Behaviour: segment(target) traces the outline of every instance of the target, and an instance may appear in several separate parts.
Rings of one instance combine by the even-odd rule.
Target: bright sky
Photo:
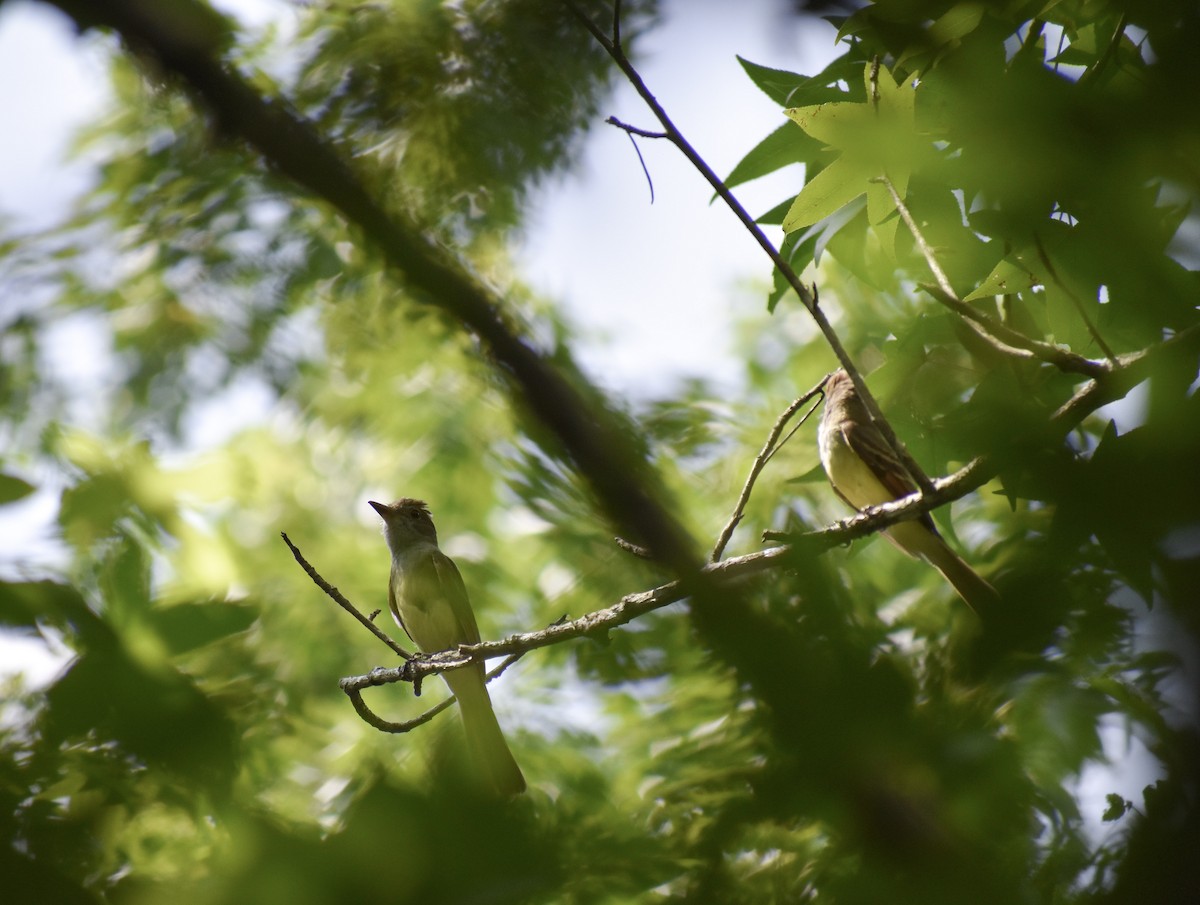
[[[710,205],[711,190],[674,149],[664,142],[641,141],[657,198],[650,206],[648,186],[626,134],[599,123],[589,138],[580,172],[542,188],[519,257],[524,272],[539,291],[562,302],[595,341],[581,345],[581,357],[593,375],[608,387],[637,394],[669,386],[672,377],[701,371],[732,382],[737,374],[727,346],[735,306],[762,306],[762,299],[744,290],[746,280],[766,281],[770,271],[765,256],[722,205]],[[781,0],[674,0],[665,4],[665,24],[640,46],[642,74],[684,132],[718,173],[727,173],[752,145],[783,122],[779,109],[744,76],[735,54],[763,64],[809,72],[822,68],[834,52],[832,27],[821,21],[796,19]],[[0,120],[11,138],[0,147],[0,212],[33,227],[52,223],[87,183],[87,167],[64,163],[71,129],[95,113],[104,100],[104,62],[77,40],[65,17],[45,4],[10,0],[0,10],[0,84],[23,86],[0,94]],[[738,191],[751,212],[762,212],[799,188],[797,170]],[[633,124],[658,128],[631,88],[622,81],[614,98],[601,109]],[[291,7],[279,0],[226,0],[218,5],[253,23],[272,16],[291,17]]]

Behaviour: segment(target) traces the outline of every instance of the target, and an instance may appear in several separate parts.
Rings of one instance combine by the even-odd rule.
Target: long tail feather
[[[497,793],[503,796],[517,795],[527,789],[524,776],[512,755],[496,717],[480,670],[466,668],[449,672],[444,676],[458,700],[468,745],[473,758]]]

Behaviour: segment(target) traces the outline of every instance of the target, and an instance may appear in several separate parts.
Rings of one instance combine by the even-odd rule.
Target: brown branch
[[[457,649],[418,655],[398,667],[373,669],[369,674],[344,678],[338,684],[346,692],[402,681],[416,681],[431,675],[491,657],[519,654],[587,635],[602,635],[647,613],[688,597],[688,592],[678,580],[651,589],[626,595],[612,606],[586,614],[576,619],[559,623],[539,631],[512,635],[502,640],[460,645]],[[767,570],[790,551],[788,547],[778,547],[704,566],[700,573],[714,582],[727,587],[732,581]]]
[[[813,531],[800,533],[767,531],[763,533],[763,540],[783,542],[805,548],[808,552],[817,553],[885,529],[901,521],[910,519],[954,501],[979,488],[995,475],[989,457],[979,456],[951,475],[933,480],[933,490],[926,493],[915,492],[897,500],[864,509],[854,515]]]
[[[1059,275],[1047,253],[1040,237],[1035,237],[1036,244],[1040,260],[1054,281],[1059,285],[1073,305],[1093,339],[1111,362],[1116,361],[1116,355],[1107,344],[1090,318],[1082,301],[1073,290]]]
[[[948,308],[961,316],[976,333],[998,351],[1020,359],[1036,359],[1052,365],[1065,372],[1081,374],[1094,379],[1101,378],[1112,370],[1110,362],[1086,358],[1062,346],[1032,339],[978,310],[955,296],[947,296],[939,286],[923,283],[918,286]]]
[[[885,175],[875,180],[885,186],[935,278],[936,286],[920,284],[933,298],[962,317],[975,334],[997,352],[1018,359],[1038,359],[1054,365],[1065,371],[1083,374],[1092,378],[1101,377],[1110,370],[1109,363],[1088,359],[1060,346],[1032,339],[983,313],[965,302],[958,296],[908,207],[889,177]]]
[[[774,246],[754,219],[736,198],[732,192],[683,135],[651,92],[619,44],[610,39],[573,0],[561,0],[593,36],[630,82],[664,128],[662,135],[638,131],[648,137],[663,137],[670,141],[705,179],[768,256],[814,320],[841,366],[847,371],[873,420],[919,486],[924,490],[930,489],[929,478],[896,435],[828,319],[820,308],[815,290],[804,285],[789,263]],[[617,123],[623,128],[633,128]]]
[[[778,450],[811,415],[812,411],[805,415],[782,442],[777,442],[786,424],[801,407],[821,392],[825,381],[823,379],[819,384],[791,403],[777,419],[770,432],[765,443],[753,462],[748,476],[736,504],[732,515],[720,533],[709,558],[710,563],[719,561],[733,533],[742,519],[756,480],[765,466]]]
[[[649,560],[653,559],[651,552],[646,548],[631,542],[621,537],[614,537],[613,541],[619,548],[636,557]]]
[[[365,240],[380,250],[391,272],[401,277],[408,295],[442,311],[477,338],[493,363],[509,379],[527,408],[560,442],[616,526],[644,543],[662,562],[687,583],[695,582],[700,560],[693,539],[660,500],[664,495],[656,474],[622,430],[621,423],[596,390],[581,380],[569,381],[554,362],[539,352],[511,321],[501,300],[449,251],[426,234],[406,214],[385,209],[334,147],[283,101],[265,99],[235,70],[219,62],[223,34],[212,38],[170,25],[187,15],[208,23],[212,12],[194,0],[173,0],[170,18],[144,0],[52,0],[84,29],[98,26],[114,29],[143,56],[152,57],[165,75],[177,76],[214,115],[216,135],[240,139],[262,156],[270,168],[330,205],[363,233]]]
[[[344,688],[355,710],[362,719],[374,728],[384,732],[399,734],[408,732],[428,722],[451,706],[457,699],[453,694],[413,719],[398,722],[388,721],[378,715],[364,702],[361,688]],[[485,676],[485,681],[490,682],[504,672],[524,654],[518,653],[508,657]]]
[[[815,555],[956,500],[979,488],[994,476],[998,465],[993,457],[978,457],[951,475],[932,481],[930,490],[871,508],[815,531],[800,534],[765,532],[764,539],[787,541],[784,545],[705,565],[701,570],[703,577],[722,587],[785,564],[797,553]],[[355,701],[355,693],[369,687],[404,681],[419,682],[426,676],[497,656],[513,656],[583,636],[604,634],[645,614],[685,598],[688,592],[678,580],[654,588],[626,595],[613,605],[569,621],[562,621],[540,631],[513,635],[502,640],[460,645],[458,649],[417,655],[396,668],[378,668],[365,675],[343,678],[338,685]],[[1191,327],[1155,347],[1120,356],[1112,371],[1085,384],[1047,419],[1062,437],[1095,410],[1120,398],[1149,375],[1150,366],[1157,358],[1180,349],[1200,352],[1200,327]]]
[[[333,586],[327,582],[305,558],[285,533],[281,532],[281,537],[292,553],[295,559],[314,583],[341,607],[348,612],[394,652],[404,659],[410,659],[413,655],[398,644],[363,614]]]
[[[616,117],[610,115],[604,122],[617,127],[630,134],[649,139],[670,139],[671,136],[666,132],[657,132],[643,129],[623,122]]]

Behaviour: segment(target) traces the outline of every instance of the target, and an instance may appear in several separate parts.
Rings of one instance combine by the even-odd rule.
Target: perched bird
[[[437,652],[480,641],[480,635],[461,575],[454,562],[439,549],[435,527],[426,502],[405,498],[389,504],[368,501],[384,521],[385,538],[393,556],[387,597],[392,615],[422,652]],[[513,795],[526,790],[525,780],[507,745],[495,715],[485,683],[483,662],[477,662],[441,674],[457,699],[470,752],[491,787],[500,795]]]
[[[825,405],[818,431],[819,454],[825,471],[835,492],[848,504],[857,510],[903,498],[918,489],[869,415],[850,378],[844,370],[837,370],[827,380],[825,386]],[[941,573],[965,602],[979,614],[1000,601],[996,590],[951,549],[937,531],[928,513],[913,519],[900,522],[886,529],[885,533],[893,543],[909,555],[926,560]]]

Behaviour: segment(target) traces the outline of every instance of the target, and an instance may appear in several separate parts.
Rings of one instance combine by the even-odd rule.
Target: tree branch
[[[373,621],[365,616],[333,586],[327,582],[305,558],[285,533],[281,531],[281,537],[292,553],[295,559],[316,585],[340,606],[348,612],[394,652],[404,659],[410,659],[413,655],[401,646],[375,625]]]
[[[539,631],[515,634],[499,641],[485,641],[439,652],[418,654],[398,667],[373,669],[369,674],[341,679],[338,686],[347,692],[402,681],[418,681],[430,675],[493,657],[519,654],[587,635],[600,636],[645,614],[685,598],[689,594],[678,580],[651,589],[626,595],[612,606],[586,614],[576,619],[559,623]],[[704,566],[701,571],[705,578],[726,587],[735,580],[759,573],[771,567],[790,552],[789,547],[778,547]]]
[[[927,491],[931,486],[928,477],[895,433],[831,324],[819,305],[816,291],[804,285],[789,263],[768,239],[762,229],[736,198],[732,192],[683,135],[651,92],[619,44],[610,39],[573,0],[561,0],[610,56],[664,128],[663,133],[652,133],[642,130],[635,130],[646,137],[661,137],[670,141],[705,179],[769,257],[816,323],[841,366],[846,370],[872,418],[920,488]],[[634,129],[610,117],[609,121],[629,132]]]
[[[152,56],[165,73],[179,77],[216,117],[218,134],[240,138],[264,157],[269,166],[331,205],[381,251],[390,269],[403,278],[406,291],[417,300],[444,311],[478,339],[495,365],[510,379],[533,415],[551,430],[590,485],[610,518],[621,531],[636,537],[686,583],[696,582],[700,560],[693,540],[660,500],[664,495],[656,475],[623,432],[620,421],[593,387],[580,380],[577,386],[563,376],[554,363],[535,349],[504,313],[502,301],[445,248],[426,235],[405,214],[385,210],[331,144],[320,137],[312,125],[279,100],[267,100],[233,69],[222,65],[218,56],[226,36],[219,31],[205,31],[198,37],[177,25],[181,20],[212,22],[212,10],[194,0],[173,0],[169,17],[156,5],[137,0],[52,0],[84,29],[99,26],[115,30],[143,55]]]
[[[733,533],[743,517],[754,485],[761,471],[778,450],[811,415],[812,411],[806,414],[782,442],[777,442],[784,428],[793,415],[806,403],[815,396],[822,393],[825,378],[819,384],[789,405],[776,421],[768,435],[767,439],[759,453],[755,458],[749,474],[737,501],[733,514],[720,533],[709,558],[710,563],[719,561]]]
[[[1108,363],[1088,359],[1060,346],[1032,339],[988,316],[965,302],[958,296],[937,259],[936,255],[890,178],[885,175],[876,180],[885,186],[935,278],[936,286],[921,284],[922,288],[938,301],[959,315],[980,339],[1002,354],[1019,359],[1038,359],[1054,365],[1065,371],[1079,373],[1092,378],[1101,377],[1110,370]]]
[[[457,700],[455,696],[451,695],[413,719],[398,722],[388,721],[378,716],[364,701],[361,688],[343,688],[358,715],[372,727],[384,732],[397,734],[406,733],[428,722],[451,706]],[[503,662],[485,675],[485,682],[490,682],[503,673],[510,666],[519,660],[523,654],[518,653],[507,657]]]
[[[818,555],[829,549],[866,536],[956,500],[976,490],[997,474],[996,457],[977,457],[952,474],[932,481],[932,489],[868,509],[814,531],[798,534],[765,531],[764,539],[786,541],[784,545],[705,565],[700,572],[718,587],[728,587],[743,579],[781,567],[798,555]],[[497,656],[511,656],[588,635],[599,635],[688,596],[678,580],[654,588],[626,595],[613,605],[539,631],[512,635],[500,641],[486,641],[436,653],[419,654],[396,668],[378,668],[365,675],[343,678],[338,685],[346,692],[403,681],[419,682],[426,676]],[[1200,327],[1193,327],[1152,348],[1120,356],[1111,372],[1085,384],[1047,419],[1062,437],[1094,411],[1122,397],[1148,376],[1154,360],[1181,348],[1200,353]]]

